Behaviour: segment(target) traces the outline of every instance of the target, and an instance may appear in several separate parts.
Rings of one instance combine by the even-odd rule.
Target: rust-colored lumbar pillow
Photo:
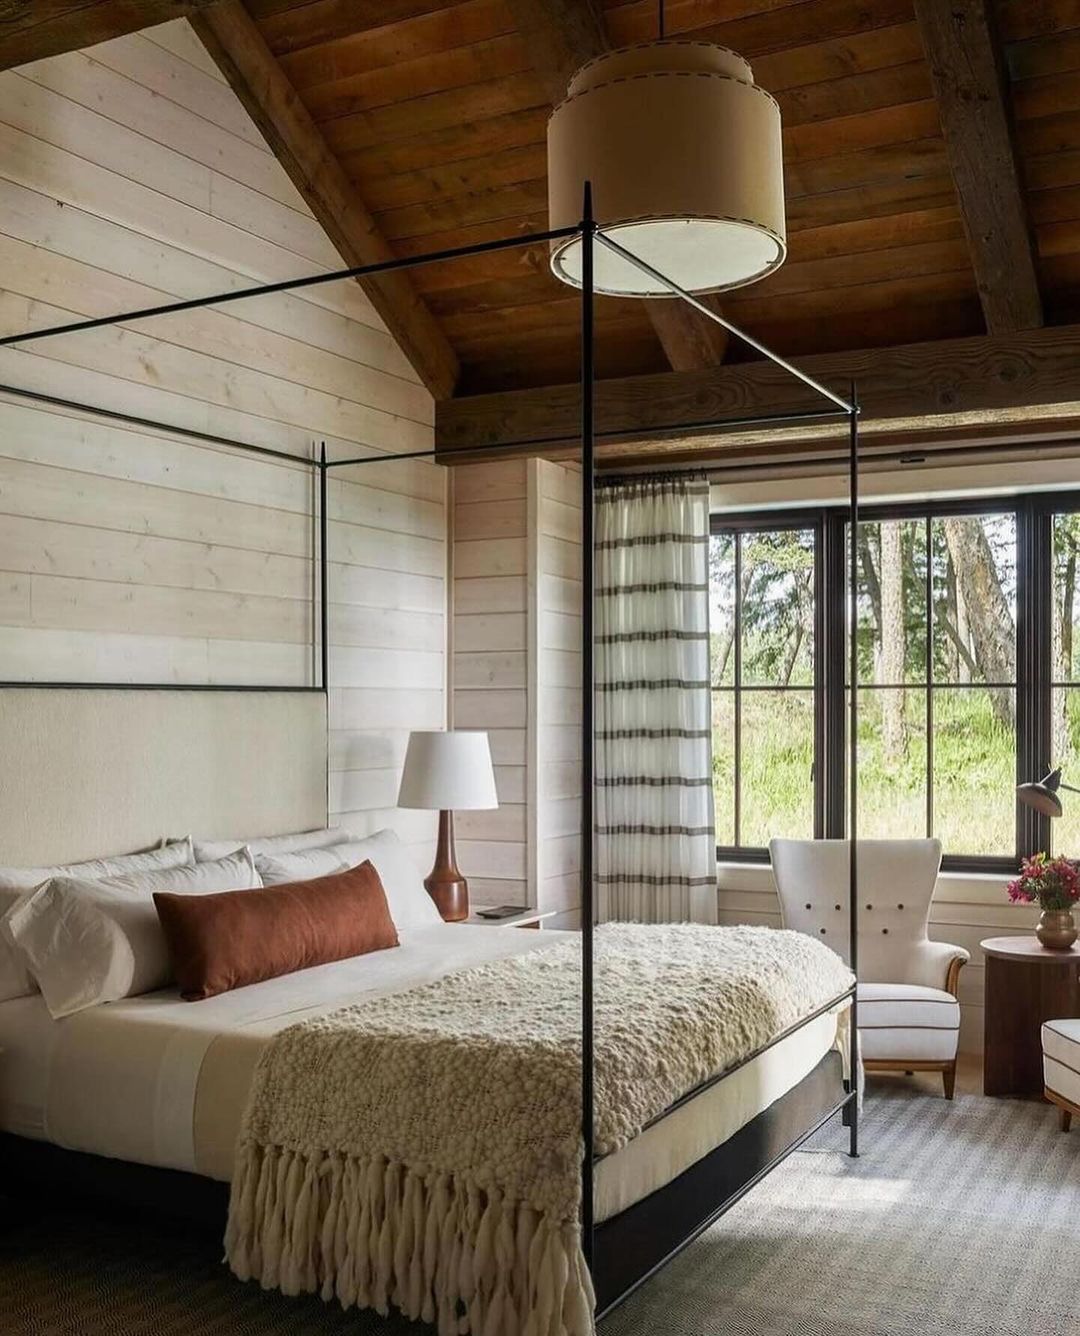
[[[153,898],[170,951],[175,977],[185,1000],[199,1000],[247,985],[314,966],[397,946],[399,942],[379,876],[369,861],[354,868],[311,880],[258,889],[195,896],[157,892]]]

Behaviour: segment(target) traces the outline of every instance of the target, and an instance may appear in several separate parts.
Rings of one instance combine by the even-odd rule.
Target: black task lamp
[[[1037,811],[1051,818],[1062,817],[1063,807],[1059,794],[1059,789],[1080,794],[1080,789],[1062,782],[1060,767],[1052,770],[1041,781],[1023,783],[1017,786],[1017,794],[1020,800]]]

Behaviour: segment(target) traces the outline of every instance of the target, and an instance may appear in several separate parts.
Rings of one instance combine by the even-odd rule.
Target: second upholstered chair
[[[1052,1019],[1043,1023],[1041,1029],[1044,1075],[1044,1096],[1059,1108],[1062,1131],[1069,1131],[1074,1116],[1080,1117],[1080,1019]]]
[[[867,1071],[941,1071],[946,1099],[953,1097],[960,1021],[957,987],[960,968],[970,957],[964,948],[928,939],[929,910],[942,856],[938,840],[859,840],[858,844],[858,1020],[862,1057]],[[849,844],[842,840],[805,841],[777,839],[769,844],[784,926],[818,937],[847,959],[849,952]]]

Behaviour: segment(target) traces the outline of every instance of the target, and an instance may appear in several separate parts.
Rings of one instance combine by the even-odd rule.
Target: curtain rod
[[[846,469],[849,463],[849,454],[841,454],[789,457],[774,460],[756,459],[726,463],[698,462],[679,462],[669,465],[653,462],[625,466],[619,476],[630,478],[655,474],[675,475],[684,472],[704,472],[712,478],[733,474],[757,473],[781,469],[807,469],[825,466]],[[862,449],[861,460],[863,466],[879,463],[897,463],[918,467],[937,459],[960,458],[977,454],[1004,454],[1072,447],[1075,454],[1080,454],[1080,441],[1019,440],[1012,442],[989,442],[964,446],[930,447],[924,450],[901,448],[868,453]],[[641,469],[641,475],[636,474],[635,469]],[[606,469],[603,478],[608,476]]]

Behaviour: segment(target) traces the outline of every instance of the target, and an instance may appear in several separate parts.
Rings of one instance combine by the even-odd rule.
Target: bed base
[[[854,1095],[847,1090],[840,1053],[827,1053],[817,1066],[802,1080],[722,1144],[675,1179],[617,1215],[596,1225],[594,1234],[593,1279],[596,1292],[598,1318],[605,1316],[739,1201],[756,1184],[835,1114],[846,1111]]]
[[[157,1167],[71,1150],[4,1132],[0,1137],[0,1192],[18,1197],[32,1208],[54,1209],[78,1208],[112,1212],[131,1220],[175,1225],[212,1235],[220,1245],[228,1208],[229,1185],[193,1173]]]
[[[852,1097],[846,1092],[840,1055],[830,1051],[805,1078],[708,1155],[664,1187],[596,1227],[593,1269],[598,1318],[609,1312],[722,1215],[828,1119],[845,1108]],[[228,1208],[228,1185],[192,1173],[143,1165],[71,1150],[9,1134],[0,1134],[0,1184],[4,1192],[43,1208],[88,1208],[118,1212],[126,1219],[178,1225],[204,1234],[219,1245]]]

